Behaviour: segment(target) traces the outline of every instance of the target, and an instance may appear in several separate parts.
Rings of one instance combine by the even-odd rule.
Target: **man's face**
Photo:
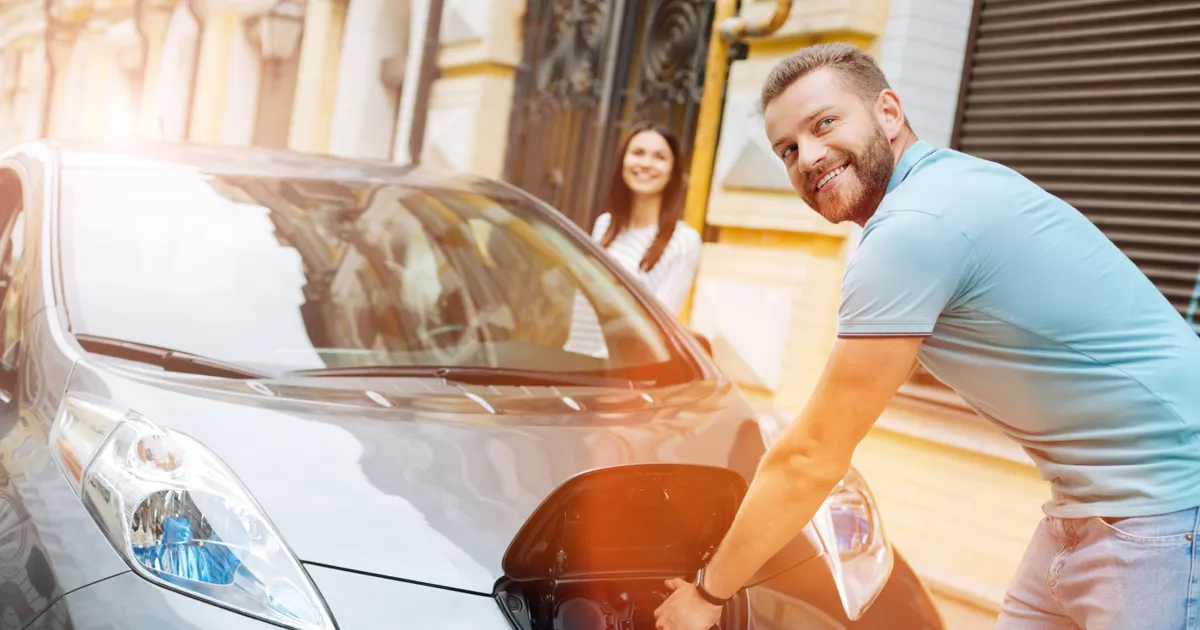
[[[821,68],[798,80],[768,105],[765,112],[766,130],[775,154],[783,160],[793,187],[806,203],[831,223],[854,221],[861,223],[871,216],[882,199],[896,163],[889,136],[881,124],[877,106],[865,102],[859,94],[844,87],[833,69]]]

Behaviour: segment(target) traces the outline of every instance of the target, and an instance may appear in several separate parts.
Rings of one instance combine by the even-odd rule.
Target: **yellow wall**
[[[962,619],[957,628],[991,628],[1009,581],[1041,516],[1040,506],[1050,493],[1034,467],[999,434],[979,420],[924,409],[898,400],[857,450],[854,462],[874,490],[889,537],[926,580],[944,608]],[[990,449],[997,451],[995,455],[981,453]],[[958,432],[957,436],[946,434],[948,429]]]
[[[495,178],[501,178],[505,153],[510,110],[514,89],[514,75],[511,68],[490,65],[466,68],[460,73],[451,71],[434,84],[430,98],[428,118],[422,156],[423,163],[441,169],[465,171]]]
[[[846,239],[852,232],[846,225],[830,225],[806,207],[790,187],[777,161],[767,145],[760,123],[746,123],[757,118],[757,95],[769,71],[781,58],[801,47],[822,40],[847,40],[871,46],[881,33],[888,5],[882,0],[827,0],[816,2],[796,2],[786,24],[768,39],[752,41],[749,59],[734,63],[730,71],[722,134],[706,218],[709,225],[720,226],[717,242],[706,244],[697,281],[698,287],[715,278],[749,285],[790,291],[790,318],[786,330],[779,330],[785,349],[778,392],[759,391],[777,405],[793,411],[799,409],[815,384],[836,332],[836,312],[841,278],[846,258]],[[768,14],[776,3],[759,0],[744,3],[742,15],[753,18]],[[754,174],[739,175],[726,166],[735,163],[754,165],[753,171],[779,169],[769,182]]]
[[[436,168],[465,171],[498,178],[502,173],[515,80],[516,69],[520,62],[523,42],[521,24],[526,4],[525,0],[474,0],[446,4],[438,63],[442,75],[432,86],[421,159],[423,163]],[[483,20],[469,19],[477,14],[485,16]]]
[[[835,335],[838,281],[844,264],[841,239],[817,234],[726,227],[722,229],[719,241],[705,245],[698,275],[698,283],[718,280],[738,282],[770,289],[786,289],[789,295],[791,318],[785,340],[781,382],[785,384],[773,398],[774,403],[787,409],[799,409],[814,387]],[[722,359],[720,352],[722,344],[718,343],[718,360]]]

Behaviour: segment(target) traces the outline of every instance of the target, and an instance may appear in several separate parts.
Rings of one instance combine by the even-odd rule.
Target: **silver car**
[[[500,630],[649,629],[668,577],[693,577],[728,527],[761,455],[782,425],[752,408],[691,335],[559,212],[500,182],[397,166],[260,150],[175,146],[121,148],[38,143],[17,147],[0,160],[0,628],[77,629],[419,628]],[[929,594],[885,536],[870,490],[854,473],[832,493],[816,519],[728,606],[722,628],[942,628]]]

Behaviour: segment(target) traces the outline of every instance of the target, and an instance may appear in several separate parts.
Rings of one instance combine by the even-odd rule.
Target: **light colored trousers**
[[[1007,630],[1200,630],[1200,563],[1198,559],[1198,510],[1194,508],[1163,515],[1114,519],[1087,518],[1069,519],[1046,517],[1039,524],[1006,595],[997,629]]]

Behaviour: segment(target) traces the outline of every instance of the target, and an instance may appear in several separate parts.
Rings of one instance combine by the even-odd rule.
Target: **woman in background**
[[[593,229],[593,237],[613,258],[639,278],[677,318],[680,314],[695,277],[701,248],[700,234],[681,220],[685,195],[678,141],[666,127],[652,122],[640,122],[632,128],[620,150],[621,161],[614,172],[607,212],[598,217]]]

